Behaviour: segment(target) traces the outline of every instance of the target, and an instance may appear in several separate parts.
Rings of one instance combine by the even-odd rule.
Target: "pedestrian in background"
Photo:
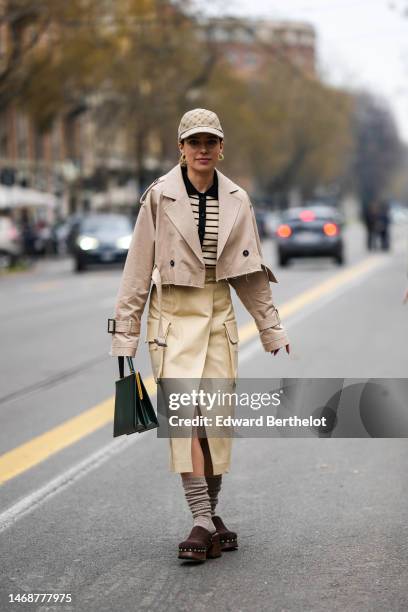
[[[27,210],[23,210],[21,220],[21,232],[23,248],[23,254],[27,256],[34,256],[36,252],[35,246],[36,238],[36,233],[34,224],[30,218]]]
[[[389,203],[387,199],[382,199],[379,204],[379,209],[377,217],[376,227],[380,240],[382,250],[389,250],[390,246],[390,222]]]
[[[215,168],[223,158],[224,134],[218,117],[214,112],[204,109],[193,109],[183,115],[178,130],[179,163],[166,174],[152,183],[141,197],[141,206],[124,269],[115,309],[116,331],[113,336],[110,354],[114,356],[134,356],[139,342],[141,317],[147,300],[150,294],[146,339],[156,382],[168,379],[236,379],[238,360],[238,330],[230,292],[231,285],[256,323],[264,350],[275,355],[284,347],[290,352],[289,341],[273,303],[270,282],[277,282],[272,272],[264,262],[252,204],[246,192]],[[192,427],[188,438],[170,438],[170,470],[181,475],[185,496],[193,517],[193,526],[189,537],[179,544],[179,558],[202,561],[209,557],[219,556],[222,550],[237,549],[237,533],[228,529],[216,510],[223,474],[230,470],[232,437],[200,437],[196,428]],[[195,415],[202,412],[196,406]]]
[[[380,241],[381,249],[387,251],[390,247],[390,242],[389,229],[390,223],[389,204],[386,199],[374,199],[365,211],[363,217],[367,232],[367,250],[376,250],[378,246],[378,240]]]

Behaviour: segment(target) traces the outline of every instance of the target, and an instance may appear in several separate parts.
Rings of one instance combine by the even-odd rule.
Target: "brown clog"
[[[212,534],[207,530],[200,526],[194,526],[191,531],[187,539],[179,544],[179,551],[178,558],[193,561],[204,561],[208,558],[213,558],[220,557],[221,555],[220,537],[218,533]]]
[[[217,530],[217,533],[219,533],[220,537],[221,550],[224,551],[230,550],[234,550],[238,548],[237,533],[229,530],[222,521],[221,517],[217,516],[213,516],[212,519],[213,523]]]

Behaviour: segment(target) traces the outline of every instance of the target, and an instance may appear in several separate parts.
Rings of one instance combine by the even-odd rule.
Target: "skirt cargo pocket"
[[[239,340],[237,324],[235,320],[230,321],[225,321],[224,324],[228,340],[229,349],[231,361],[231,367],[232,377],[234,380],[237,378],[238,366],[238,348]]]
[[[157,383],[161,376],[162,372],[165,347],[158,346],[154,341],[158,333],[158,319],[149,319],[147,322],[147,330],[145,342],[148,342],[153,375],[156,383]],[[170,325],[170,321],[166,320],[162,315],[162,323],[164,338],[167,340]]]

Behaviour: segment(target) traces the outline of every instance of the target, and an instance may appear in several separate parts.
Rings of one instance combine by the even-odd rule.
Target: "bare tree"
[[[37,45],[41,37],[50,25],[51,14],[48,10],[48,2],[33,2],[29,0],[7,0],[0,5],[0,26],[7,35],[7,44],[3,48],[0,58],[0,105],[3,109],[19,91],[24,71],[24,64],[28,55]]]

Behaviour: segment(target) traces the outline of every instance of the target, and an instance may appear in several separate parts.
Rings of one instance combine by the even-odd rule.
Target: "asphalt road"
[[[255,439],[234,440],[232,470],[225,478],[219,509],[228,524],[239,532],[240,550],[198,566],[188,567],[176,560],[177,543],[189,533],[190,521],[178,476],[168,472],[168,443],[151,433],[112,440],[112,398],[116,376],[116,361],[108,356],[109,338],[105,331],[107,318],[111,316],[120,276],[118,269],[99,269],[75,276],[70,260],[41,262],[31,271],[1,278],[0,324],[2,337],[0,404],[0,611],[18,609],[91,611],[154,610],[270,610],[282,612],[375,611],[401,612],[408,609],[407,447],[404,439]],[[265,354],[243,308],[234,298],[241,339],[240,377],[406,377],[408,358],[407,329],[408,307],[401,304],[408,265],[406,228],[395,228],[392,252],[366,255],[362,227],[353,224],[347,231],[347,265],[342,269],[327,261],[302,261],[277,272],[279,284],[271,288],[291,338],[291,356]],[[72,593],[72,604],[9,604],[9,593]],[[146,346],[142,342],[136,363],[144,378],[152,376]],[[273,243],[264,243],[265,255],[275,270]]]

